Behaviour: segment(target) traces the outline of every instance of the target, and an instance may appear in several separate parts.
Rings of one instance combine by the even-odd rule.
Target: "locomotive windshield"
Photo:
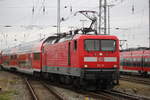
[[[88,39],[90,40],[85,40],[84,46],[85,44],[85,50],[90,51],[114,51],[116,46],[116,41],[114,40],[102,40],[94,39],[96,40],[92,39]]]

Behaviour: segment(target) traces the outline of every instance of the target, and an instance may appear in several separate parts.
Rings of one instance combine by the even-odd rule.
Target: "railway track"
[[[129,76],[124,75],[120,76],[120,79],[123,80],[137,83],[143,84],[150,85],[150,79],[146,78],[142,78],[133,76]]]
[[[113,95],[118,97],[119,98],[123,98],[127,100],[150,100],[150,98],[148,97],[138,95],[130,94],[127,93],[114,90],[110,90],[112,91],[103,91],[104,93]]]
[[[26,83],[29,90],[31,94],[33,100],[66,100],[62,95],[51,86],[50,86],[43,82],[36,81],[30,80],[25,78],[25,83]]]
[[[91,92],[80,90],[74,90],[73,88],[73,90],[69,88],[68,89],[80,94],[85,95],[83,96],[89,98],[89,99],[85,99],[87,100],[91,100],[90,99],[91,98],[98,98],[95,100],[99,99],[97,100],[150,100],[150,97],[143,96],[132,94],[127,94],[129,93],[119,91],[113,90],[106,91],[106,90],[95,92]],[[59,86],[63,88],[65,87]]]
[[[104,90],[106,91],[94,92],[87,93],[90,99],[90,96],[93,97],[99,98],[103,100],[150,100],[150,98],[148,97],[141,96],[137,95],[129,94],[122,92],[113,90],[109,91]]]
[[[120,99],[116,99],[114,96],[107,94],[105,94],[101,92],[102,93],[98,92],[96,93],[94,92],[90,92],[85,95],[85,96],[89,98],[97,98],[101,100],[101,99],[104,100],[118,100]]]
[[[88,100],[92,99],[93,100],[93,99],[100,100],[150,100],[150,98],[138,95],[128,94],[127,93],[114,90],[108,91],[104,90],[104,91],[91,92],[82,90],[77,90],[70,88],[72,89],[68,88],[70,90],[75,92],[79,94],[82,94],[85,98],[89,98],[84,100]],[[63,88],[65,87],[61,86],[59,86]]]

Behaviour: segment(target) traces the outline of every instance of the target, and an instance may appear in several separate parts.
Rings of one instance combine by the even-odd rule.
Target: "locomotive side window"
[[[34,60],[40,60],[40,53],[34,53]]]
[[[74,40],[74,50],[77,50],[77,40]]]

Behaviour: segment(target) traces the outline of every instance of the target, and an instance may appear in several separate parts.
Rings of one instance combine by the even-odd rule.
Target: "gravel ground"
[[[21,79],[22,78],[18,76],[8,72],[0,71],[0,89],[1,87],[0,96],[0,100],[31,100],[31,97],[27,88],[25,84],[24,85],[24,81]]]
[[[147,85],[136,83],[125,81],[120,80],[120,85],[116,86],[114,89],[125,92],[130,93],[141,95],[150,97],[150,85]]]
[[[95,98],[89,97],[85,95],[77,93],[71,90],[58,87],[53,86],[53,88],[59,92],[59,94],[64,95],[62,96],[66,99],[64,100],[101,100],[103,99],[97,98]],[[69,98],[68,96],[69,94]]]

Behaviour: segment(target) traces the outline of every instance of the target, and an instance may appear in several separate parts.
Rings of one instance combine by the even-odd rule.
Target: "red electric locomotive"
[[[150,49],[148,48],[135,48],[137,49],[132,49],[122,50],[121,53],[121,58],[120,56],[121,60],[121,69],[119,69],[123,72],[139,72],[140,74],[145,76],[146,75],[149,73],[150,73]]]
[[[73,81],[79,85],[90,86],[91,83],[93,87],[95,85],[98,89],[99,84],[100,84],[107,87],[109,86],[113,86],[114,81],[118,81],[119,58],[119,46],[117,37],[113,36],[99,35],[78,35],[80,34],[73,36],[68,36],[58,39],[52,38],[46,39],[48,40],[44,43],[42,52],[44,61],[42,65],[42,72],[48,73],[52,80],[55,77],[59,75],[60,79],[64,82],[71,85],[72,81]]]

